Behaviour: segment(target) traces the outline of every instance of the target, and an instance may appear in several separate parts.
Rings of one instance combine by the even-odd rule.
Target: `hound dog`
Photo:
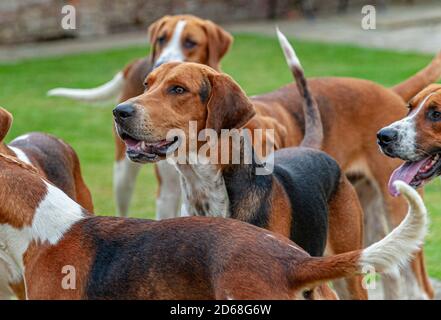
[[[0,155],[0,198],[2,202],[0,209],[0,254],[14,275],[25,279],[26,299],[284,299],[336,299],[335,293],[324,282],[361,273],[366,266],[374,266],[378,272],[386,272],[404,262],[418,247],[423,240],[427,230],[427,214],[423,203],[417,192],[402,182],[397,182],[397,187],[409,201],[410,207],[408,217],[387,238],[366,249],[328,257],[312,257],[294,243],[279,235],[233,219],[193,217],[154,221],[124,218],[91,216],[68,196],[43,177],[32,167],[11,156]]]
[[[256,174],[259,164],[254,159],[251,164],[233,164],[231,160],[226,163],[192,164],[189,159],[190,147],[186,148],[188,158],[185,162],[175,164],[180,173],[186,211],[191,215],[221,216],[235,218],[284,235],[290,238],[313,256],[322,256],[326,246],[335,254],[360,249],[362,245],[362,212],[355,191],[341,171],[335,160],[320,151],[308,148],[292,148],[275,151],[274,172],[265,176]],[[222,129],[242,129],[257,114],[252,103],[233,79],[206,66],[189,63],[168,63],[151,72],[146,81],[148,88],[144,94],[114,109],[118,133],[127,144],[129,157],[136,162],[153,162],[164,158],[170,149],[181,143],[176,139],[165,140],[169,131],[179,129],[185,131],[187,137],[191,137],[188,127],[189,121],[196,121],[198,125],[197,137],[203,130],[212,129],[220,136]],[[310,94],[300,65],[292,48],[287,47],[287,57],[296,77],[299,90],[305,98],[306,130],[303,146],[320,146],[323,138],[319,112]],[[348,297],[362,299],[367,298],[360,276],[348,279]],[[244,140],[239,146],[230,148],[244,158]],[[220,141],[215,152],[223,152]]]
[[[392,195],[397,195],[397,191],[394,187],[394,181],[401,180],[417,188],[421,187],[434,178],[441,174],[441,163],[440,159],[441,145],[441,140],[438,136],[441,131],[441,84],[434,84],[429,86],[416,95],[409,103],[409,112],[407,116],[389,125],[378,132],[378,143],[383,153],[389,157],[398,158],[407,161],[395,170],[390,179],[389,184],[389,189]]]
[[[388,194],[387,183],[390,175],[401,162],[393,159],[385,160],[378,151],[373,137],[379,129],[405,115],[405,102],[429,84],[437,80],[441,74],[441,53],[428,66],[415,75],[390,89],[385,88],[368,81],[349,78],[319,78],[310,80],[311,90],[319,103],[325,134],[323,150],[336,159],[347,176],[355,186],[366,215],[368,228],[365,234],[366,242],[371,243],[386,233],[401,221],[406,211],[406,204],[399,198],[393,198]],[[302,99],[292,87],[288,86],[274,92],[252,98],[253,102],[258,107],[259,112],[275,120],[284,131],[278,135],[288,139],[281,139],[279,147],[297,146],[303,138],[304,128],[304,119],[301,111]],[[139,170],[139,165],[129,162],[124,156],[125,144],[116,137],[116,159],[114,179],[115,193],[118,211],[122,215],[126,215],[135,180]],[[178,216],[180,197],[179,179],[176,173],[164,162],[159,162],[156,170],[160,185],[157,201],[157,218]],[[122,79],[133,79],[125,83],[125,89],[120,101],[124,101],[142,93],[144,89],[141,80],[146,74],[148,58],[129,66],[123,75],[116,76]],[[405,270],[410,274],[407,283],[412,283],[416,291],[412,293],[407,288],[407,296],[420,296],[433,297],[433,290],[424,271],[423,255],[422,251],[411,264],[412,270]],[[160,25],[154,24],[150,35],[157,34],[166,36],[151,39],[155,46],[154,60],[162,55],[165,47],[172,48],[170,40],[176,32],[177,21],[168,17]],[[400,279],[396,274],[384,278],[386,299],[404,298],[400,291]],[[210,38],[220,42],[213,48],[224,48],[226,53],[232,38],[219,28],[210,30],[216,30],[215,36]],[[56,92],[51,93],[78,98],[86,98],[90,92],[93,101],[95,91],[79,91],[80,95]],[[216,68],[217,64],[210,63],[210,59],[197,61],[185,57],[184,61],[195,61],[204,63]],[[186,52],[182,48],[184,39],[176,52]],[[217,63],[223,55],[218,54]],[[187,26],[183,29],[187,32]]]
[[[151,51],[148,57],[131,62],[108,83],[98,88],[92,89],[71,89],[59,88],[49,91],[50,96],[61,96],[88,101],[102,100],[120,93],[120,102],[141,94],[144,90],[143,81],[152,68],[170,61],[186,61],[206,64],[219,71],[220,61],[227,52],[233,40],[232,36],[213,22],[189,15],[178,15],[174,16],[166,16],[153,23],[149,28],[148,35],[151,46]],[[140,166],[128,160],[125,156],[125,144],[115,135],[116,148],[114,174],[114,189],[117,211],[120,216],[127,216],[131,198]],[[157,199],[157,217],[161,219],[176,216],[180,205],[180,198],[179,177],[177,171],[165,162],[158,162],[155,170],[159,183],[159,187]]]
[[[90,212],[93,212],[93,205],[90,192],[82,178],[79,160],[77,155],[73,149],[67,144],[61,140],[52,136],[41,133],[30,133],[19,137],[15,139],[9,144],[5,144],[3,141],[11,126],[13,118],[9,112],[0,107],[0,154],[8,155],[17,158],[26,163],[31,164],[38,169],[39,173],[63,191],[71,198],[79,203]],[[12,278],[6,277],[8,271],[5,267],[0,255],[0,298],[7,298],[11,296],[10,287],[19,298],[24,298],[24,289],[22,285],[22,278],[13,276]],[[32,189],[25,180],[19,180],[15,183],[21,183],[27,188]],[[6,205],[5,199],[6,195],[1,198],[2,207]],[[10,195],[11,200],[15,196]]]

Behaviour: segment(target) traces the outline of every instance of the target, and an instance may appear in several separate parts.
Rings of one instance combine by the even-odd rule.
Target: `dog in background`
[[[13,118],[9,112],[0,107],[0,154],[6,155],[17,158],[26,163],[32,165],[38,170],[39,174],[51,182],[60,189],[65,192],[67,196],[76,201],[89,212],[93,213],[93,204],[91,194],[82,177],[81,172],[80,163],[77,155],[71,147],[60,139],[44,133],[31,133],[18,137],[8,144],[4,144],[4,140],[12,124]],[[13,273],[2,258],[1,252],[0,255],[0,298],[9,298],[12,294],[11,289],[19,299],[25,299],[24,293],[23,280],[19,275]],[[4,194],[0,198],[0,202],[3,210],[18,210],[14,206],[14,200],[17,195],[10,195]],[[20,184],[32,191],[32,186],[28,184],[26,180],[21,180],[17,179],[15,183]],[[21,207],[20,210],[26,211],[28,207]],[[2,223],[0,220],[0,229],[6,232],[2,227]],[[8,202],[11,207],[8,207]]]

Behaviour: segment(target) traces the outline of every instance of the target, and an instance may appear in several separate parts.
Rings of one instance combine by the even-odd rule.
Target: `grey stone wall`
[[[68,37],[80,37],[93,36],[138,29],[145,29],[153,21],[166,14],[191,13],[220,23],[256,19],[264,19],[272,17],[298,17],[300,11],[299,0],[0,0],[0,44],[4,44],[50,40]],[[62,16],[61,7],[67,4],[73,5],[76,9],[77,15],[77,30],[63,30],[61,23]],[[335,13],[340,0],[304,0],[310,2],[316,14]],[[348,0],[350,7],[359,6],[364,3],[372,4],[396,2],[408,3],[412,0]],[[425,0],[414,0],[412,1],[420,3]]]

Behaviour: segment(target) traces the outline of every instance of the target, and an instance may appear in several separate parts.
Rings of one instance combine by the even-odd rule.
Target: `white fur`
[[[158,173],[161,182],[160,187],[159,194],[156,201],[156,216],[158,220],[170,218],[174,218],[179,216],[180,199],[181,195],[180,178],[179,174],[174,166],[170,164],[166,161],[160,161],[157,163]]]
[[[215,217],[229,217],[229,202],[226,188],[222,173],[217,166],[208,164],[197,164],[193,165],[187,164],[176,164],[177,169],[181,175],[181,183],[183,194],[183,203],[187,214],[191,216],[198,215],[203,215]],[[198,208],[205,208],[208,204],[208,210],[205,209],[203,213],[199,212]]]
[[[277,26],[276,30],[279,42],[282,48],[287,62],[290,67],[296,67],[301,68],[301,65],[296,53],[294,49],[289,42],[285,35],[280,31],[278,27]]]
[[[16,155],[17,158],[22,161],[28,164],[32,164],[30,160],[26,154],[20,149],[16,147],[8,146]]]
[[[37,208],[32,223],[32,234],[33,238],[44,242],[46,241],[53,245],[57,243],[70,228],[75,223],[84,218],[83,208],[59,189],[50,184],[45,182],[48,188],[47,195]]]
[[[116,202],[117,212],[118,216],[127,217],[129,207],[136,181],[141,165],[132,161],[126,157],[124,159],[114,163],[114,191]]]
[[[181,62],[185,60],[185,57],[182,48],[181,39],[183,31],[187,23],[186,21],[180,19],[176,25],[171,39],[161,54],[156,61],[155,65],[160,65],[164,63],[171,62]]]
[[[28,139],[30,135],[28,134],[26,134],[15,138],[12,142],[20,141],[25,140],[27,140]]]
[[[123,72],[118,72],[110,81],[98,87],[90,89],[80,89],[58,88],[53,89],[48,91],[47,96],[55,96],[71,98],[71,99],[89,102],[94,102],[105,101],[113,98],[117,96],[121,91],[125,82]]]
[[[363,250],[360,260],[361,268],[368,265],[373,266],[379,272],[384,272],[393,271],[396,266],[403,266],[419,248],[423,241],[428,229],[428,222],[427,211],[422,199],[416,190],[401,181],[396,181],[394,184],[397,189],[406,199],[409,204],[409,210],[407,215],[400,225],[384,238]]]
[[[20,229],[15,228],[8,224],[0,224],[0,270],[7,269],[7,276],[2,275],[0,279],[0,287],[5,282],[17,282],[22,280],[24,273],[23,255],[32,241],[45,242],[55,245],[73,225],[84,218],[83,209],[59,189],[45,182],[47,189],[47,193],[35,211],[31,226],[24,227]]]

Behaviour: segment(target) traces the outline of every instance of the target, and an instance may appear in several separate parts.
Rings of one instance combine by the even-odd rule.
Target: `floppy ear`
[[[254,106],[239,86],[232,78],[224,74],[215,74],[210,77],[211,87],[211,94],[207,106],[207,112],[206,129],[210,128],[216,130],[216,132],[220,133],[221,129],[231,129],[243,127],[255,114]]]
[[[219,65],[222,58],[227,52],[231,45],[233,41],[232,35],[224,30],[220,27],[209,20],[205,20],[203,26],[205,30],[207,36],[208,42],[208,55],[207,64],[215,70],[219,70]]]
[[[170,18],[171,17],[167,15],[157,20],[150,25],[148,29],[148,37],[151,48],[150,56],[150,60],[153,65],[154,61],[156,54],[156,42],[158,37],[158,33],[161,28]]]
[[[3,141],[7,134],[12,124],[13,118],[11,114],[6,110],[0,107],[0,142],[4,142]]]

